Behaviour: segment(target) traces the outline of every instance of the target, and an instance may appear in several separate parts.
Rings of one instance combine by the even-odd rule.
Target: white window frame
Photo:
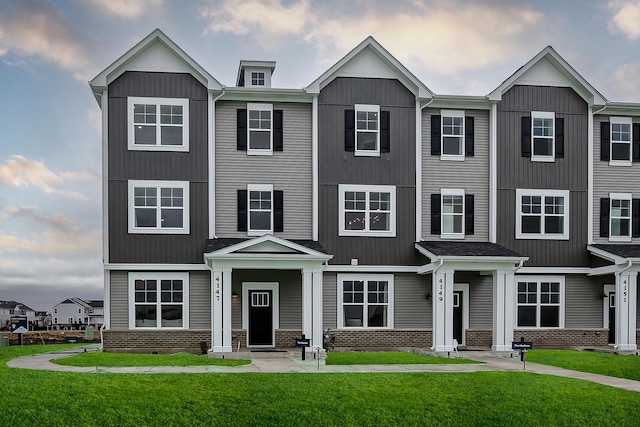
[[[441,195],[441,200],[440,219],[441,223],[440,225],[441,233],[440,237],[444,239],[464,239],[465,235],[465,214],[466,208],[465,193],[465,189],[441,189],[440,193]],[[462,219],[462,228],[460,233],[450,232],[445,232],[444,229],[445,222],[444,201],[444,196],[461,196],[462,200],[462,205],[463,209],[460,215]],[[459,214],[451,213],[446,214],[452,216],[456,216]]]
[[[529,276],[521,275],[516,275],[514,280],[515,284],[515,301],[514,324],[514,329],[519,330],[539,329],[548,330],[563,329],[565,326],[565,276],[543,276],[533,275]],[[535,304],[518,303],[518,282],[537,282],[537,297],[535,305],[536,307],[536,326],[518,326],[518,308],[520,305],[527,306],[531,306]],[[558,327],[540,327],[540,309],[541,305],[550,306],[558,305],[559,309]],[[560,302],[557,304],[542,304],[540,296],[541,292],[541,283],[559,283],[559,296]]]
[[[247,155],[273,155],[273,127],[274,121],[273,104],[255,103],[247,103]],[[263,129],[252,129],[250,126],[250,119],[251,111],[270,111],[270,126],[269,130]],[[269,132],[269,148],[265,149],[251,148],[251,131],[258,132]]]
[[[355,156],[369,156],[380,157],[380,130],[381,122],[380,117],[380,105],[358,104],[354,104],[355,123],[355,130],[354,153]],[[358,129],[358,112],[373,112],[377,113],[377,130]],[[366,150],[358,149],[358,133],[376,133],[376,148],[373,150]]]
[[[247,184],[247,236],[261,236],[267,234],[273,234],[274,230],[274,198],[273,185],[269,184]],[[268,192],[271,194],[270,224],[269,230],[253,229],[251,227],[251,191]],[[265,211],[267,210],[258,209],[255,211]]]
[[[266,85],[266,71],[254,70],[249,72],[249,86],[254,87],[265,87]],[[256,82],[255,85],[253,81],[254,79],[254,73],[256,76]],[[260,80],[262,80],[262,84],[259,84]],[[259,75],[262,74],[262,76]]]
[[[609,196],[609,241],[616,242],[630,242],[632,239],[633,215],[632,208],[632,193],[610,193]],[[613,236],[612,229],[612,220],[614,219],[613,212],[613,204],[614,200],[621,200],[628,201],[629,205],[629,217],[624,217],[620,216],[615,218],[620,219],[628,219],[629,223],[629,232],[627,236]]]
[[[158,151],[185,152],[189,152],[189,99],[183,98],[166,98],[144,97],[127,97],[128,121],[128,149],[135,151]],[[182,106],[183,115],[182,132],[182,145],[161,145],[161,136],[160,109],[161,105]],[[134,104],[156,105],[156,145],[144,144],[135,144]],[[179,126],[177,125],[169,125],[165,124],[164,126]]]
[[[633,125],[631,117],[616,117],[612,116],[610,119],[610,133],[609,138],[610,144],[610,159],[609,164],[613,166],[631,166],[633,158]],[[626,143],[629,147],[629,159],[613,160],[613,143],[620,144]],[[616,124],[629,125],[629,141],[614,140],[613,136],[614,134],[613,125]]]
[[[441,110],[441,153],[440,160],[452,160],[463,161],[465,158],[465,112],[460,110]],[[445,128],[445,117],[456,118],[462,118],[462,126],[461,124],[462,133],[461,135],[449,134],[445,134],[444,130]],[[444,143],[445,137],[461,137],[460,152],[459,154],[444,154]]]
[[[337,328],[342,329],[394,329],[394,274],[365,274],[349,273],[347,274],[337,274]],[[367,325],[368,317],[368,312],[367,308],[369,304],[367,296],[368,281],[385,281],[388,283],[387,300],[387,326],[383,327],[377,326],[370,327]],[[364,281],[363,312],[363,326],[347,326],[344,318],[343,301],[343,283],[346,281]],[[371,303],[371,305],[383,305],[379,303]]]
[[[190,234],[190,225],[189,220],[190,216],[189,209],[189,189],[190,185],[189,181],[171,181],[149,180],[128,180],[128,232],[131,234]],[[183,191],[183,227],[179,228],[161,228],[161,215],[160,196],[162,188],[181,188]],[[156,222],[156,227],[135,227],[135,188],[141,187],[154,187],[157,189]]]
[[[72,317],[68,317],[68,324],[73,324],[74,322],[74,318]]]
[[[555,112],[545,112],[531,111],[531,160],[541,162],[555,162],[555,136],[556,132],[555,125]],[[535,125],[534,127],[535,119],[551,119],[552,123],[552,136],[539,136],[536,138],[545,138],[551,140],[551,155],[535,155],[535,141],[536,137],[534,133]]]
[[[338,189],[339,195],[339,207],[338,212],[339,236],[353,236],[376,237],[396,237],[396,190],[395,186],[379,185],[340,184]],[[345,192],[366,192],[365,203],[365,215],[366,221],[364,230],[349,230],[345,228]],[[370,230],[370,218],[371,212],[376,212],[370,210],[370,193],[389,193],[390,197],[389,225],[391,229],[382,231]]]
[[[139,330],[150,329],[154,330],[159,329],[163,330],[182,329],[189,329],[189,272],[130,272],[128,275],[128,296],[129,300],[128,307],[129,317],[128,315],[129,329],[135,329]],[[135,280],[157,280],[157,294],[156,302],[157,326],[153,327],[142,327],[136,326],[135,311],[136,304],[135,299]],[[161,308],[163,304],[161,300],[160,291],[160,280],[182,280],[183,284],[182,289],[182,326],[178,327],[161,327]],[[171,303],[164,303],[167,305],[181,305],[172,301]],[[140,303],[140,305],[151,305],[154,303]]]
[[[532,239],[569,240],[570,190],[531,189],[516,189],[516,239]],[[522,211],[522,196],[537,196],[541,197],[541,212],[539,215],[541,219],[541,233],[522,233],[522,226]],[[547,214],[545,212],[545,197],[564,197],[563,234],[554,233],[550,234],[544,232],[544,219]]]

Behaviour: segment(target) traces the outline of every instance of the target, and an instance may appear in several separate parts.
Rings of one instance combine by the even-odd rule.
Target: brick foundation
[[[414,348],[428,348],[432,346],[432,334],[431,330],[331,330],[335,337],[334,345],[338,349],[379,349]]]
[[[105,330],[103,334],[103,347],[105,352],[116,352],[149,353],[153,352],[164,353],[170,353],[185,352],[197,354],[201,353],[200,342],[206,342],[207,348],[211,348],[211,330],[177,330],[161,331],[115,330]]]
[[[532,341],[534,344],[534,348],[560,348],[600,346],[608,346],[608,329],[558,329],[556,330],[518,330],[514,331],[514,341],[520,341],[520,337],[524,337],[525,341]]]
[[[465,346],[471,348],[477,348],[475,347],[484,348],[490,348],[492,344],[492,338],[493,338],[491,330],[474,330],[468,329],[466,331],[465,342]]]

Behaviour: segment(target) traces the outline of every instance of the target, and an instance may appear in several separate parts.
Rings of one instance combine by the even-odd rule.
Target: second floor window
[[[532,126],[532,160],[538,160],[542,161],[547,160],[553,161],[554,157],[554,113],[544,112],[531,112]]]
[[[248,154],[272,154],[272,116],[273,110],[271,104],[247,104],[248,120]]]
[[[154,98],[128,97],[128,146],[129,150],[189,151],[189,100],[178,98]]]
[[[443,158],[464,158],[464,133],[465,135],[464,124],[465,119],[464,115],[464,111],[450,111],[444,110],[441,112],[442,128],[442,145],[441,152]]]
[[[189,234],[189,183],[184,181],[138,181],[130,180],[129,185],[129,233],[142,233]]]
[[[355,155],[379,155],[380,151],[379,146],[379,125],[380,107],[377,105],[355,105],[356,131],[356,136]]]
[[[516,239],[554,239],[565,240],[569,239],[569,190],[533,190],[517,189],[516,194]]]
[[[266,234],[271,234],[275,232],[282,232],[284,228],[284,212],[283,208],[284,202],[284,192],[281,190],[274,190],[273,185],[269,184],[248,184],[245,190],[238,190],[238,197],[237,201],[238,205],[238,231],[246,231],[248,236],[258,236]]]
[[[631,118],[627,117],[611,117],[610,122],[611,163],[617,162],[630,164],[632,160],[631,156],[632,124]]]
[[[395,237],[395,206],[396,202],[395,187],[391,186],[339,185],[339,236],[366,236]]]

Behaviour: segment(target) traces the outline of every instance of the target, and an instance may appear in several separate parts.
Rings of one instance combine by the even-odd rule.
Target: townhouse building
[[[57,327],[63,326],[68,327],[82,325],[93,325],[98,326],[103,324],[104,320],[104,302],[101,300],[87,300],[76,297],[72,297],[64,300],[59,303],[54,305],[52,311],[52,324]]]
[[[271,84],[276,62],[241,60],[235,86],[223,86],[162,32],[157,29],[89,82],[103,113],[104,348],[108,351],[169,351],[198,349],[203,341],[212,353],[225,354],[240,346],[258,350],[292,347],[295,338],[310,337],[310,351],[322,346],[323,329],[332,329],[338,348],[430,348],[439,353],[459,345],[507,351],[520,336],[547,347],[614,345],[620,352],[637,350],[637,274],[640,257],[640,181],[633,179],[640,155],[640,105],[609,102],[550,47],[546,48],[486,96],[438,96],[370,36],[305,88],[274,88]]]

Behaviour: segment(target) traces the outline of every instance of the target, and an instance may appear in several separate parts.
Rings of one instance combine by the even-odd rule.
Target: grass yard
[[[470,425],[511,426],[518,423],[533,426],[567,425],[612,426],[636,425],[640,415],[640,393],[623,390],[573,379],[519,372],[433,373],[269,374],[265,373],[151,374],[116,374],[37,371],[7,368],[5,361],[32,352],[51,351],[54,345],[0,348],[0,394],[5,401],[0,410],[0,423],[9,426],[58,425],[81,426],[126,426],[133,425],[156,426],[282,426],[312,424],[327,426],[394,425]]]
[[[249,364],[250,360],[232,359],[222,359],[210,358],[206,355],[197,355],[185,353],[168,354],[135,354],[113,353],[104,353],[100,351],[93,351],[95,352],[83,353],[78,355],[54,360],[53,363],[61,365],[84,367],[139,367],[162,366],[201,366],[206,365],[229,366],[237,366]]]
[[[632,355],[621,355],[609,353],[568,350],[532,350],[527,353],[527,361],[574,370],[640,381],[640,356]]]
[[[466,359],[458,358],[446,358],[427,355],[421,355],[410,352],[368,352],[362,351],[360,352],[328,352],[326,360],[326,365],[359,365],[382,364],[469,364],[482,363]]]

